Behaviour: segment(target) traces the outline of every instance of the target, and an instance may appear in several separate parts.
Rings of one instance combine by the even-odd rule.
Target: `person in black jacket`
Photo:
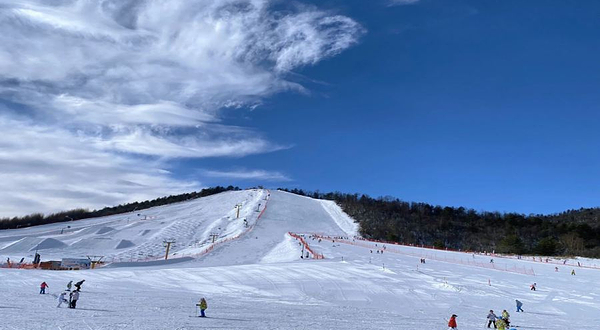
[[[86,281],[84,280],[86,279],[82,280],[74,284],[74,285],[78,291],[81,290],[81,285],[84,284],[82,283]]]

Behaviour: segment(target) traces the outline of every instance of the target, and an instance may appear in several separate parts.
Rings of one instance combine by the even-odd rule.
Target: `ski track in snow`
[[[253,229],[238,239],[222,243],[207,255],[189,261],[151,264],[123,263],[120,267],[81,271],[53,271],[0,269],[0,312],[3,317],[0,329],[253,329],[386,329],[415,330],[446,329],[446,321],[451,313],[458,314],[459,329],[483,329],[487,311],[492,308],[499,315],[504,308],[511,313],[512,322],[521,329],[596,329],[599,321],[600,270],[577,268],[577,276],[570,276],[571,267],[559,266],[559,272],[554,271],[555,265],[514,259],[494,259],[498,268],[518,266],[535,270],[535,276],[466,265],[457,262],[469,260],[488,262],[490,257],[454,252],[394,246],[398,252],[374,253],[382,245],[361,246],[308,238],[307,242],[316,252],[325,254],[326,260],[299,260],[301,246],[286,233],[324,233],[338,237],[355,232],[356,227],[336,204],[272,190],[267,209],[258,221],[258,203],[265,204],[266,190],[250,190],[238,192],[229,192],[182,203],[116,216],[14,230],[0,231],[0,254],[13,260],[32,256],[30,249],[46,239],[49,247],[40,251],[43,259],[99,254],[117,257],[160,256],[164,251],[162,239],[173,238],[178,242],[173,249],[174,256],[201,251],[207,246],[210,233],[218,232],[221,241],[246,231],[242,219],[246,218]],[[77,309],[56,308],[56,296],[69,280],[77,281],[86,278]],[[209,304],[206,319],[195,318],[195,302],[205,296]],[[49,284],[48,295],[39,295],[39,285],[43,280]],[[525,313],[515,313],[514,299],[522,300]],[[240,219],[236,219],[234,206],[241,202]],[[120,250],[115,247],[124,240],[132,242]],[[530,291],[528,285],[537,281],[538,291]],[[427,258],[427,264],[419,264],[419,257]],[[67,225],[73,226],[61,235],[60,231]]]

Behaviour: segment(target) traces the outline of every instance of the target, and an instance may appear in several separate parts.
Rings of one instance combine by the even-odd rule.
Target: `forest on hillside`
[[[31,214],[26,216],[0,219],[0,229],[13,229],[33,226],[60,222],[64,222],[85,219],[112,215],[135,211],[139,211],[157,206],[165,205],[217,194],[225,191],[240,190],[240,188],[231,186],[225,187],[217,186],[203,189],[201,191],[168,196],[146,201],[127,203],[112,207],[108,207],[98,210],[77,209],[45,215],[40,213]]]
[[[389,197],[374,198],[364,195],[335,192],[325,193],[304,191],[299,189],[280,189],[288,192],[320,199],[335,200],[345,212],[359,222],[361,234],[366,238],[409,244],[434,246],[438,248],[446,248],[475,251],[494,251],[504,253],[550,255],[575,255],[593,257],[600,257],[600,207],[566,211],[558,214],[546,215],[526,215],[515,213],[480,212],[462,207],[447,207],[432,205],[425,203],[412,203]]]

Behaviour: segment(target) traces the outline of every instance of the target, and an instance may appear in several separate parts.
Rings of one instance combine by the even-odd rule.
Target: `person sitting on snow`
[[[501,318],[500,318],[496,321],[497,329],[500,330],[506,330],[506,322]]]

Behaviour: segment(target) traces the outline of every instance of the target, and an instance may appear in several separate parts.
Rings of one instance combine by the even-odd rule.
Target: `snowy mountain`
[[[600,306],[600,290],[595,284],[600,278],[600,271],[592,259],[563,261],[528,257],[521,259],[384,244],[355,238],[358,227],[335,203],[276,191],[233,191],[185,202],[122,215],[26,228],[0,231],[0,256],[14,260],[24,257],[31,259],[37,249],[44,260],[102,254],[109,263],[100,269],[77,271],[50,271],[0,268],[0,310],[4,316],[0,329],[367,329],[446,329],[447,317],[457,313],[459,329],[484,328],[485,318],[491,308],[499,315],[506,308],[518,329],[595,329],[598,322],[597,311]],[[86,279],[77,309],[56,308],[56,296],[70,280]],[[302,235],[312,251],[325,259],[299,258],[305,246],[288,232]],[[195,305],[201,297],[207,297],[207,319],[195,318]],[[175,240],[169,255],[170,262],[164,262],[164,240]],[[49,283],[49,295],[37,294],[41,281]],[[515,298],[523,302],[524,313],[515,313]],[[539,290],[531,291],[528,286],[536,281]],[[579,261],[583,267],[570,266]]]

